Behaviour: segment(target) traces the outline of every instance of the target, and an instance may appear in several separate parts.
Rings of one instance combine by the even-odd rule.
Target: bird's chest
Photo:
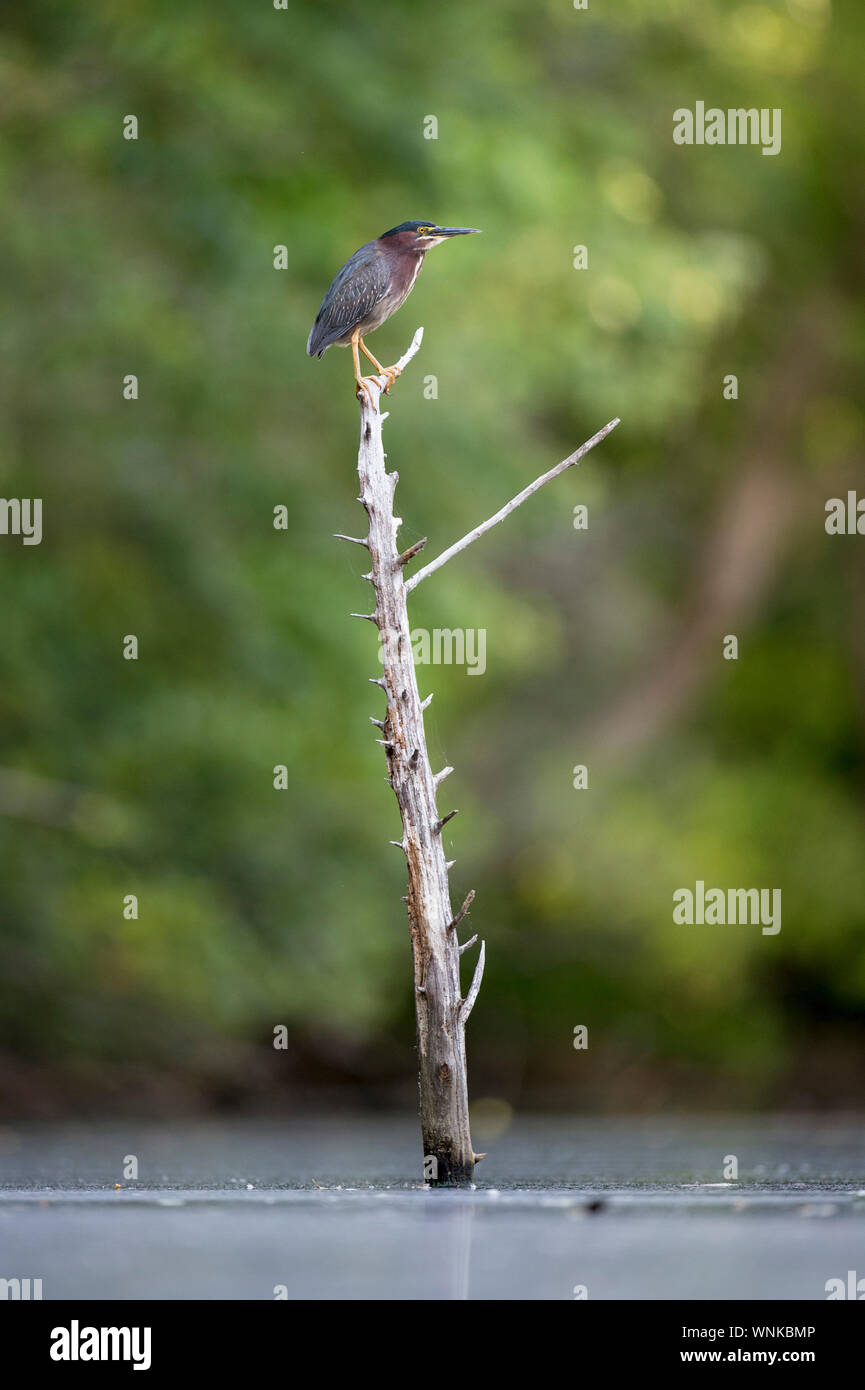
[[[404,302],[413,288],[423,263],[423,255],[406,258],[405,262],[400,266],[397,274],[392,277],[392,281],[385,298],[387,305],[385,318],[396,311]]]

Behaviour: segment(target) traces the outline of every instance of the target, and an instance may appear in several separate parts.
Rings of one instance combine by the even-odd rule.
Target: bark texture
[[[425,540],[400,553],[397,536],[402,520],[393,513],[398,473],[387,471],[381,429],[386,416],[380,409],[385,378],[368,377],[368,390],[360,394],[359,497],[369,520],[366,538],[337,537],[367,547],[370,557],[369,580],[376,598],[372,612],[351,615],[369,620],[379,628],[384,675],[370,679],[384,691],[387,701],[385,718],[371,717],[381,732],[389,779],[400,809],[403,839],[395,842],[405,853],[408,872],[407,906],[413,955],[421,1120],[425,1178],[436,1185],[470,1184],[479,1155],[473,1151],[469,1123],[465,1027],[481,985],[486,949],[482,941],[467,996],[462,996],[459,957],[478,940],[474,936],[461,947],[457,933],[475,895],[472,891],[455,915],[452,908],[442,833],[456,811],[440,813],[437,802],[438,786],[453,769],[431,770],[425,735],[424,712],[433,695],[421,699],[416,676],[407,609],[408,592],[419,582],[499,522],[535,490],[575,463],[619,422],[614,420],[579,450],[533,484],[487,522],[483,523],[410,580],[405,579],[405,566],[424,548]],[[419,329],[408,351],[397,365],[401,371],[419,349],[423,331]]]
[[[381,731],[389,779],[399,804],[408,872],[407,904],[413,956],[423,1153],[428,1176],[440,1185],[471,1182],[475,1161],[469,1126],[465,1040],[465,1009],[461,993],[459,945],[450,898],[447,861],[441,834],[447,819],[438,813],[437,781],[430,764],[424,728],[424,707],[418,687],[411,643],[404,572],[411,554],[401,555],[397,539],[401,519],[394,515],[393,498],[399,475],[387,472],[382,439],[383,416],[373,400],[360,399],[361,433],[358,460],[360,498],[368,517],[369,578],[375,595],[375,608],[369,616],[379,628],[385,671],[379,679],[388,701]]]

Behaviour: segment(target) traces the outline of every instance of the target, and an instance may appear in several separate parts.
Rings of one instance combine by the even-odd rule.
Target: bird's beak
[[[481,229],[469,228],[459,228],[435,227],[430,235],[441,238],[445,238],[460,235],[479,233]]]

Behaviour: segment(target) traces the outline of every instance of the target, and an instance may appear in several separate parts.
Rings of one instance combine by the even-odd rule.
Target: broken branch
[[[448,561],[505,519],[520,505],[542,487],[576,464],[597,444],[607,437],[620,422],[618,416],[607,424],[571,455],[534,481],[490,518],[475,528],[406,581],[406,591],[411,592],[426,578],[440,568]]]
[[[485,961],[485,942],[482,942],[477,964],[469,991],[460,1009],[460,1022],[464,1027],[473,1007],[481,986]]]

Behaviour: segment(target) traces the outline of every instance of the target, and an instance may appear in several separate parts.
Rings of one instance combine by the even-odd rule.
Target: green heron
[[[386,393],[401,371],[396,367],[383,368],[364,344],[363,336],[380,327],[404,302],[413,287],[428,250],[446,238],[473,233],[480,229],[440,227],[428,221],[406,221],[361,247],[338,272],[324,297],[307,343],[307,355],[321,358],[331,345],[352,346],[357,394],[364,392],[374,409],[375,401],[368,384],[372,379],[361,376],[358,349],[362,351],[386,382]]]

